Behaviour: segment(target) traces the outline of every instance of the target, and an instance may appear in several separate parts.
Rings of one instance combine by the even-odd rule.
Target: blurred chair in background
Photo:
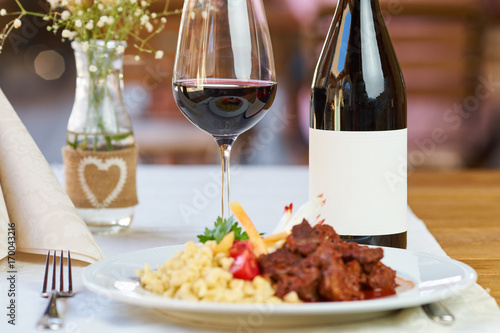
[[[421,168],[500,167],[500,82],[500,0],[380,0],[386,22],[407,83],[409,143],[409,170]],[[309,98],[313,72],[336,6],[336,0],[264,0],[273,45],[278,81],[278,92],[276,101],[263,121],[239,139],[232,152],[235,161],[252,164],[308,164],[307,136],[309,120]],[[75,76],[73,54],[69,42],[61,43],[60,38],[38,26],[33,31],[27,23],[17,34],[17,39],[9,41],[0,57],[0,85],[50,162],[61,162],[60,149],[64,143],[66,126],[73,100]],[[171,80],[180,16],[173,16],[168,19],[166,30],[150,42],[166,53],[161,62],[145,55],[140,62],[134,60],[135,51],[131,46],[127,49],[124,68],[126,97],[143,163],[169,163],[174,164],[217,163],[214,152],[217,148],[210,136],[200,131],[187,121],[175,105],[171,90]],[[15,10],[15,4],[9,0],[0,0],[0,8]],[[182,8],[183,0],[171,0],[169,9]],[[8,18],[0,16],[0,23],[4,24]]]

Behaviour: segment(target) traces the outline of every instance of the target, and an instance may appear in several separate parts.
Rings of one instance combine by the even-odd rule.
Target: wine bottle
[[[333,226],[342,238],[365,244],[406,248],[407,184],[407,128],[405,83],[377,0],[339,0],[326,40],[316,67],[312,85],[309,139],[309,194],[311,198],[323,193],[326,201],[321,214],[327,223]]]

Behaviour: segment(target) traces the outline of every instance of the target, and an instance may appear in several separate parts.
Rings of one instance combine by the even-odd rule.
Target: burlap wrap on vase
[[[66,146],[62,149],[64,162],[66,191],[69,196],[77,208],[121,208],[135,206],[138,202],[136,190],[136,175],[137,157],[138,151],[136,146],[130,148],[119,150],[102,152],[84,151],[79,149],[75,150],[68,146]]]

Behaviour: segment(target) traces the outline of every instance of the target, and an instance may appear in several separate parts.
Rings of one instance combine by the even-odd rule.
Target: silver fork
[[[72,286],[71,259],[69,249],[67,252],[67,262],[68,288],[65,292],[64,287],[63,261],[64,257],[63,252],[61,249],[59,272],[59,291],[56,290],[56,251],[54,251],[52,258],[52,280],[51,289],[47,292],[47,285],[49,273],[50,259],[51,255],[49,250],[47,254],[42,291],[42,297],[49,298],[49,303],[44,313],[38,322],[37,327],[39,330],[50,329],[54,330],[59,329],[62,325],[62,320],[57,312],[56,301],[58,297],[73,297]]]

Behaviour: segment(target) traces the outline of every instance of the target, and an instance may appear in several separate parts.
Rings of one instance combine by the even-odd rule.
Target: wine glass
[[[185,0],[182,14],[173,75],[173,94],[178,107],[187,118],[200,129],[212,135],[220,149],[222,164],[222,218],[229,218],[229,165],[231,148],[238,135],[254,126],[265,114],[272,104],[276,91],[276,84],[274,62],[268,27],[263,7],[262,0]]]

